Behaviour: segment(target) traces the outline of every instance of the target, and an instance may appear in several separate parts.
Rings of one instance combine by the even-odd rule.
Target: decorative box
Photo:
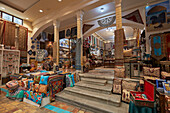
[[[155,85],[148,81],[144,80],[144,92],[140,92],[130,91],[130,97],[133,102],[136,106],[141,106],[150,107],[152,108],[156,106],[155,98],[156,96],[155,90],[156,92],[155,87]]]
[[[168,82],[163,82],[164,93],[170,93],[170,83]]]
[[[161,79],[157,79],[156,82],[156,87],[158,91],[163,92],[164,88],[163,87],[163,82],[166,82],[166,80]]]

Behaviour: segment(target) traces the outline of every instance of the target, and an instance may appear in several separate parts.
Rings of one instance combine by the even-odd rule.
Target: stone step
[[[113,106],[102,103],[91,100],[85,99],[86,98],[77,97],[76,95],[72,95],[68,94],[65,92],[61,92],[57,94],[56,95],[56,100],[62,101],[72,105],[86,109],[94,112],[95,113],[128,113],[128,104],[123,103],[122,102],[120,107]]]
[[[91,84],[102,85],[104,86],[105,84],[106,86],[107,80],[94,79],[90,78],[81,78],[81,81],[86,82]]]
[[[121,97],[120,95],[110,94],[111,95],[107,94],[104,94],[91,91],[80,89],[82,88],[72,87],[69,87],[65,88],[64,92],[66,92],[71,95],[74,95],[81,98],[85,98],[86,99],[95,101],[110,105],[116,106],[120,106],[121,101]]]
[[[80,87],[82,89],[90,91],[99,92],[97,93],[111,94],[112,86],[113,85],[107,84],[104,86],[102,86],[91,84],[86,83],[86,82],[81,81],[77,83],[76,82],[75,87]]]
[[[109,80],[113,80],[114,76],[114,73],[113,75],[107,74],[109,75],[105,75],[96,73],[86,73],[84,74],[80,74],[78,75],[82,78],[92,78],[96,79]]]

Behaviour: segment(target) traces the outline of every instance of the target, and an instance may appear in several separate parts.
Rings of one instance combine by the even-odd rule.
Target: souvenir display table
[[[55,94],[56,94],[61,91],[66,87],[66,78],[68,78],[69,79],[67,85],[68,83],[67,87],[73,87],[75,82],[77,82],[76,77],[77,79],[76,74],[72,74],[71,76],[71,72],[66,72],[58,71],[54,72],[52,71],[48,71],[42,70],[42,71],[27,73],[21,73],[17,75],[11,75],[11,79],[14,79],[6,84],[7,89],[8,87],[8,92],[6,96],[7,97],[11,99],[19,99],[20,101],[23,100],[23,101],[36,106],[38,107],[42,107],[53,101],[55,100]]]

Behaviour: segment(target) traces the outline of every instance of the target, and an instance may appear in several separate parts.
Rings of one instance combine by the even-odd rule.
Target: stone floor
[[[41,108],[39,108],[30,104],[24,102],[20,102],[17,100],[11,100],[5,97],[6,93],[2,91],[1,90],[0,99],[0,113],[72,113],[70,112],[75,113],[92,113],[92,112],[70,105],[67,104],[59,101],[56,101],[51,103],[45,107]],[[49,106],[53,106],[51,108],[47,107]],[[4,85],[3,88],[5,88]]]

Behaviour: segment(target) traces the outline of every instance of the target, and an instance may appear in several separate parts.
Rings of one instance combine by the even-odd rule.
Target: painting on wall
[[[146,9],[146,21],[147,31],[149,32],[154,31],[158,31],[168,29],[170,29],[170,4],[169,0],[156,4],[150,6],[146,6],[145,11]]]

